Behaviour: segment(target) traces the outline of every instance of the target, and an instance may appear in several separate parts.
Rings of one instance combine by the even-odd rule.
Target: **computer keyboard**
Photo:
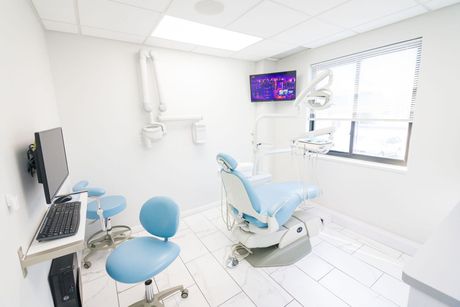
[[[69,202],[58,204],[53,204],[49,209],[46,215],[43,223],[37,236],[37,239],[39,242],[52,240],[70,236],[74,235],[78,230],[80,219],[80,201],[75,201],[73,202]]]

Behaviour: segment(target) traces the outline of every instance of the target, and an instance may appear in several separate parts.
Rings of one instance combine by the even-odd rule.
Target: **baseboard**
[[[364,222],[320,205],[313,202],[314,206],[313,208],[326,222],[330,221],[349,229],[359,234],[361,234],[395,249],[404,252],[412,257],[421,246],[421,244],[412,241],[408,239]]]

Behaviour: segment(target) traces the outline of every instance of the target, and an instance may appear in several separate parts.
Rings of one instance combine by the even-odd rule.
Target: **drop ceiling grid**
[[[188,51],[225,57],[247,59],[255,61],[285,53],[292,49],[302,47],[315,48],[335,41],[409,18],[459,2],[460,0],[374,0],[370,6],[367,0],[219,0],[229,9],[222,15],[202,18],[193,10],[193,4],[199,0],[157,0],[153,2],[149,0],[31,0],[35,7],[45,29],[64,32],[88,35]],[[153,38],[151,34],[165,14],[252,35],[257,34],[264,39],[239,51],[233,52]],[[284,20],[276,25],[280,13]],[[262,25],[268,20],[269,24]]]

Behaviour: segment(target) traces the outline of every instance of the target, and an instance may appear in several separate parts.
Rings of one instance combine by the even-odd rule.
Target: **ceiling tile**
[[[194,9],[195,4],[201,0],[174,0],[165,14],[197,22],[215,26],[223,27],[231,23],[259,2],[261,0],[219,0],[224,6],[223,12],[215,15],[208,15],[200,13]]]
[[[141,36],[138,36],[130,34],[112,31],[101,29],[93,28],[85,26],[81,26],[81,28],[82,34],[96,37],[109,39],[129,42],[133,43],[137,43],[141,44],[144,40],[145,38]]]
[[[147,37],[149,35],[160,18],[161,14],[153,11],[137,8],[107,0],[79,0],[80,20],[81,25],[102,29]]]
[[[70,23],[76,23],[76,17],[75,13],[74,0],[31,0],[36,8],[39,15],[43,19],[65,22]]]
[[[277,35],[273,38],[280,41],[284,41],[301,45],[305,43],[313,41],[343,31],[344,29],[324,22],[317,19],[313,18]]]
[[[196,48],[191,51],[193,52],[203,54],[216,56],[223,57],[227,57],[234,53],[234,51],[220,49],[208,47],[201,46],[197,46]]]
[[[431,0],[433,1],[428,1],[423,4],[431,10],[434,10],[439,9],[443,7],[455,4],[460,2],[460,0]]]
[[[358,33],[349,30],[345,30],[345,31],[340,32],[311,42],[304,44],[304,46],[310,48],[314,48],[329,44],[351,36],[355,35]]]
[[[364,23],[380,18],[417,5],[417,3],[413,0],[353,0],[337,7],[318,16],[323,20],[346,28],[352,28]]]
[[[227,27],[229,29],[261,37],[269,37],[281,32],[291,27],[308,18],[308,15],[296,11],[281,5],[272,2],[264,1]]]
[[[352,29],[358,32],[365,32],[394,23],[425,13],[429,10],[419,5],[390,15],[372,21],[358,26]]]
[[[286,51],[293,49],[297,47],[297,45],[277,41],[268,39],[266,39],[252,45],[244,49],[233,54],[234,57],[238,57],[246,59],[259,59],[268,58],[272,56],[277,55]]]
[[[171,49],[176,49],[186,51],[190,51],[196,48],[196,45],[179,42],[166,39],[158,38],[154,37],[150,37],[146,40],[145,44],[152,46],[154,46]]]
[[[79,31],[78,26],[74,24],[59,22],[47,20],[42,20],[43,26],[44,24],[45,29],[53,31],[65,32],[69,33],[73,33],[77,34]]]
[[[137,7],[152,10],[159,12],[163,12],[167,9],[169,4],[170,4],[171,0],[110,0],[112,1],[120,3]]]
[[[320,0],[322,1],[314,0],[276,0],[275,2],[306,13],[310,15],[316,15],[341,4],[349,0]]]

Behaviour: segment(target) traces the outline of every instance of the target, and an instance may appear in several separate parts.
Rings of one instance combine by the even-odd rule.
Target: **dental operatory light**
[[[298,95],[294,103],[295,106],[299,106],[301,103],[305,103],[307,108],[312,111],[321,110],[328,108],[331,106],[332,91],[330,89],[333,80],[333,76],[331,70],[326,70],[319,73],[317,77]],[[327,79],[327,84],[317,89],[316,88],[320,83]]]
[[[179,18],[166,15],[163,18],[151,35],[154,37],[171,40],[197,45],[233,51],[238,51],[261,40],[261,38],[208,25],[206,25]]]

